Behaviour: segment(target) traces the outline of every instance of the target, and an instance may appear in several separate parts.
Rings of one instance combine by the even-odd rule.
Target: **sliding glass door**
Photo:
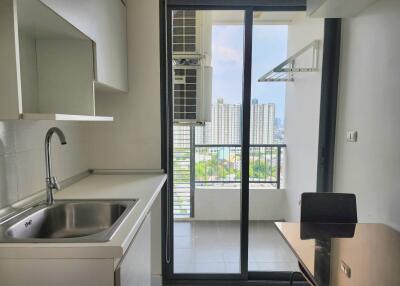
[[[253,11],[251,104],[249,174],[250,185],[249,190],[249,255],[248,260],[249,272],[286,272],[299,271],[297,260],[276,229],[273,221],[298,220],[299,214],[298,202],[302,192],[316,191],[317,173],[319,124],[322,59],[322,44],[324,40],[324,21],[320,19],[309,19],[304,11]]]
[[[244,11],[216,10],[190,10],[172,9],[171,14],[171,59],[173,110],[173,199],[173,273],[178,274],[240,274],[240,234],[241,150],[242,96],[244,21]]]
[[[184,4],[168,5],[166,14],[168,117],[168,159],[169,181],[166,205],[165,269],[167,278],[184,280],[201,279],[217,280],[222,279],[242,280],[257,279],[288,280],[291,271],[297,271],[296,260],[274,228],[273,221],[285,219],[284,209],[285,189],[287,181],[286,162],[287,147],[285,130],[287,89],[293,90],[295,62],[308,67],[308,56],[280,66],[282,73],[275,73],[274,69],[302,47],[303,41],[307,45],[311,25],[301,23],[302,27],[296,30],[289,26],[305,17],[304,6],[245,6]],[[316,51],[312,45],[307,50],[313,60],[318,60],[315,56]],[[301,29],[305,35],[294,34]],[[303,82],[311,84],[307,76]]]

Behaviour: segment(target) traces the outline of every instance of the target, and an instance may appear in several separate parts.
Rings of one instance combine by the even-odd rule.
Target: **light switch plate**
[[[351,277],[351,269],[349,265],[348,265],[343,261],[341,261],[340,268],[343,273],[349,278]]]
[[[358,132],[354,130],[350,130],[352,131],[347,131],[346,136],[347,143],[348,142],[357,142]]]

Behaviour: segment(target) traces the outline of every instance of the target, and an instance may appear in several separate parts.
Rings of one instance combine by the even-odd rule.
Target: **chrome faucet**
[[[54,196],[53,191],[54,189],[59,190],[60,190],[60,186],[58,182],[57,181],[56,177],[52,176],[52,170],[50,150],[50,144],[52,136],[55,132],[58,136],[61,144],[65,146],[66,142],[64,134],[60,129],[56,127],[51,127],[47,132],[45,139],[45,155],[46,175],[46,179],[45,177],[46,184],[47,200],[46,198],[47,204],[49,204],[50,205],[54,203]]]

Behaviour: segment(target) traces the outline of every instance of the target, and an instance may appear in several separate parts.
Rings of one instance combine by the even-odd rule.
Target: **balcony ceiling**
[[[286,25],[291,23],[295,18],[303,16],[303,18],[306,14],[306,12],[299,11],[289,12],[266,12],[256,11],[254,14],[254,23],[261,25]],[[244,23],[244,13],[236,11],[212,11],[212,21],[214,25],[236,25]]]

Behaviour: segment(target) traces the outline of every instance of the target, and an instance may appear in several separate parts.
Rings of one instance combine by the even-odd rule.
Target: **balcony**
[[[241,144],[195,144],[196,138],[189,128],[175,128],[174,151],[174,273],[237,273],[240,269],[239,257],[240,253],[241,173]],[[286,144],[251,144],[249,152],[249,178],[250,182],[249,199],[249,252],[248,265],[250,271],[298,271],[296,260],[274,227],[273,221],[283,220],[285,193],[285,166]]]
[[[212,198],[217,201],[223,201],[225,205],[230,202],[232,207],[238,208],[240,204],[239,200],[240,196],[241,168],[241,145],[232,144],[222,145],[210,144],[212,145],[194,145],[180,143],[174,150],[175,157],[174,166],[174,214],[175,218],[195,218],[195,212],[202,213],[205,211],[210,211],[210,204],[207,210],[199,209],[199,204],[201,205]],[[249,158],[250,162],[249,174],[251,194],[255,196],[261,191],[276,190],[280,190],[284,185],[284,168],[285,144],[255,144],[250,146],[250,154]],[[201,215],[199,218],[204,219]]]

